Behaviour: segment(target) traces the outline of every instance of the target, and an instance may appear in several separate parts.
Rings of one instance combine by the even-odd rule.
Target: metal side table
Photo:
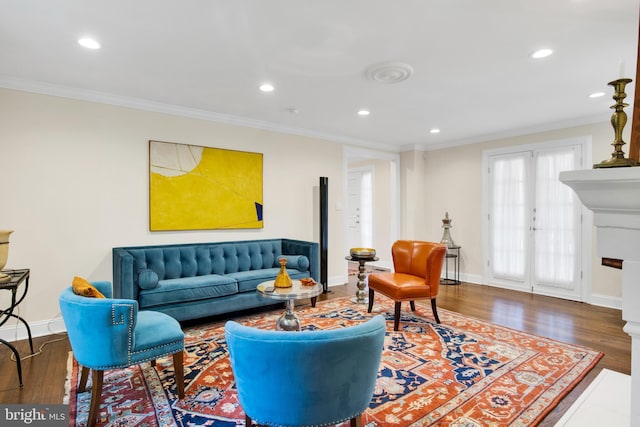
[[[460,252],[461,246],[455,246],[447,248],[447,252],[445,258],[445,278],[441,278],[440,283],[444,285],[459,285],[460,283],[459,277],[460,261]],[[449,260],[453,260],[453,277],[451,280],[449,277]]]
[[[357,289],[355,296],[351,298],[351,301],[358,304],[368,304],[368,299],[365,292],[366,282],[365,283],[366,275],[365,266],[366,262],[371,262],[380,260],[379,258],[374,256],[372,257],[354,257],[350,255],[344,258],[348,261],[358,262],[359,266],[358,274]]]
[[[0,290],[6,290],[11,291],[11,303],[10,307],[0,310],[0,327],[4,325],[10,318],[14,318],[20,321],[24,325],[27,331],[31,353],[34,354],[32,337],[30,328],[25,319],[13,313],[15,308],[23,301],[28,291],[30,270],[26,269],[12,270],[8,269],[1,272],[10,275],[10,280],[4,283],[0,283]],[[23,387],[21,362],[19,354],[16,348],[10,343],[0,337],[0,342],[8,347],[13,353],[16,359],[19,383],[20,387]],[[21,294],[18,297],[18,289],[24,281]]]

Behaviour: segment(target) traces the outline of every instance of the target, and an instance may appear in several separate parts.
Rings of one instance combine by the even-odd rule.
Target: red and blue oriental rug
[[[347,298],[319,303],[315,308],[308,307],[298,311],[304,329],[332,329],[357,324],[378,313],[384,313],[388,321],[387,335],[375,393],[363,420],[367,427],[390,426],[400,427],[413,426],[535,426],[587,373],[603,357],[601,353],[582,347],[559,342],[477,320],[439,308],[442,325],[434,322],[430,308],[416,303],[416,312],[402,312],[401,331],[393,332],[393,304],[382,299],[375,313],[367,314],[365,306],[354,304]],[[186,328],[185,370],[186,398],[177,401],[171,357],[159,359],[154,369],[149,363],[127,369],[106,371],[98,426],[201,426],[224,427],[244,425],[244,414],[238,402],[224,338],[224,322]],[[68,380],[71,425],[86,426],[90,392],[75,393],[79,378],[77,365],[70,356]],[[281,312],[275,311],[236,319],[240,323],[259,328],[272,329]]]

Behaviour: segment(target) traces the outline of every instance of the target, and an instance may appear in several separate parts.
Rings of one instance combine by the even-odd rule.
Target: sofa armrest
[[[282,239],[282,255],[305,255],[309,260],[309,268],[311,277],[317,282],[319,279],[319,246],[317,242],[287,239]]]
[[[128,299],[137,300],[138,296],[138,287],[136,281],[137,270],[135,264],[135,259],[129,252],[121,248],[113,248],[112,254],[113,256],[113,294],[114,298]]]

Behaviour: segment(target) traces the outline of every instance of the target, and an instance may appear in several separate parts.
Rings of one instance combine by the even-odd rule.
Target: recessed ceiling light
[[[533,52],[530,56],[535,59],[539,59],[547,57],[553,54],[553,50],[547,48],[543,48]]]
[[[274,87],[272,84],[268,83],[264,83],[260,86],[260,90],[264,92],[270,92],[274,91]]]
[[[82,46],[86,48],[95,50],[100,48],[101,46],[97,41],[91,38],[82,38],[78,40],[78,43]]]
[[[360,109],[362,110],[359,110],[357,114],[361,116],[366,116],[370,115],[370,111],[369,111],[365,109]]]
[[[596,92],[589,95],[589,98],[598,98],[603,96],[606,94],[603,92]]]
[[[440,129],[436,128],[434,128],[429,131],[432,134],[436,134],[440,133]]]

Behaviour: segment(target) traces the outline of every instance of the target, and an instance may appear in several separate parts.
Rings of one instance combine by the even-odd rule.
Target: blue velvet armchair
[[[246,425],[250,427],[252,420],[261,425],[276,426],[305,426],[330,425],[350,420],[352,426],[362,426],[362,415],[372,399],[380,363],[387,323],[382,316],[377,316],[359,325],[333,330],[290,332],[250,328],[231,321],[225,324],[225,335],[240,403],[246,415]]]
[[[112,290],[110,282],[94,282],[92,283],[106,298],[92,298],[76,295],[70,287],[64,290],[59,297],[59,304],[74,357],[82,367],[81,377],[78,389],[81,393],[86,387],[89,370],[92,369],[92,391],[89,415],[87,426],[95,426],[101,398],[104,370],[124,368],[150,360],[153,366],[156,358],[172,354],[174,366],[177,393],[179,398],[184,397],[184,380],[183,363],[184,335],[178,322],[166,314],[150,311],[138,311],[138,301],[122,299],[112,299]]]

